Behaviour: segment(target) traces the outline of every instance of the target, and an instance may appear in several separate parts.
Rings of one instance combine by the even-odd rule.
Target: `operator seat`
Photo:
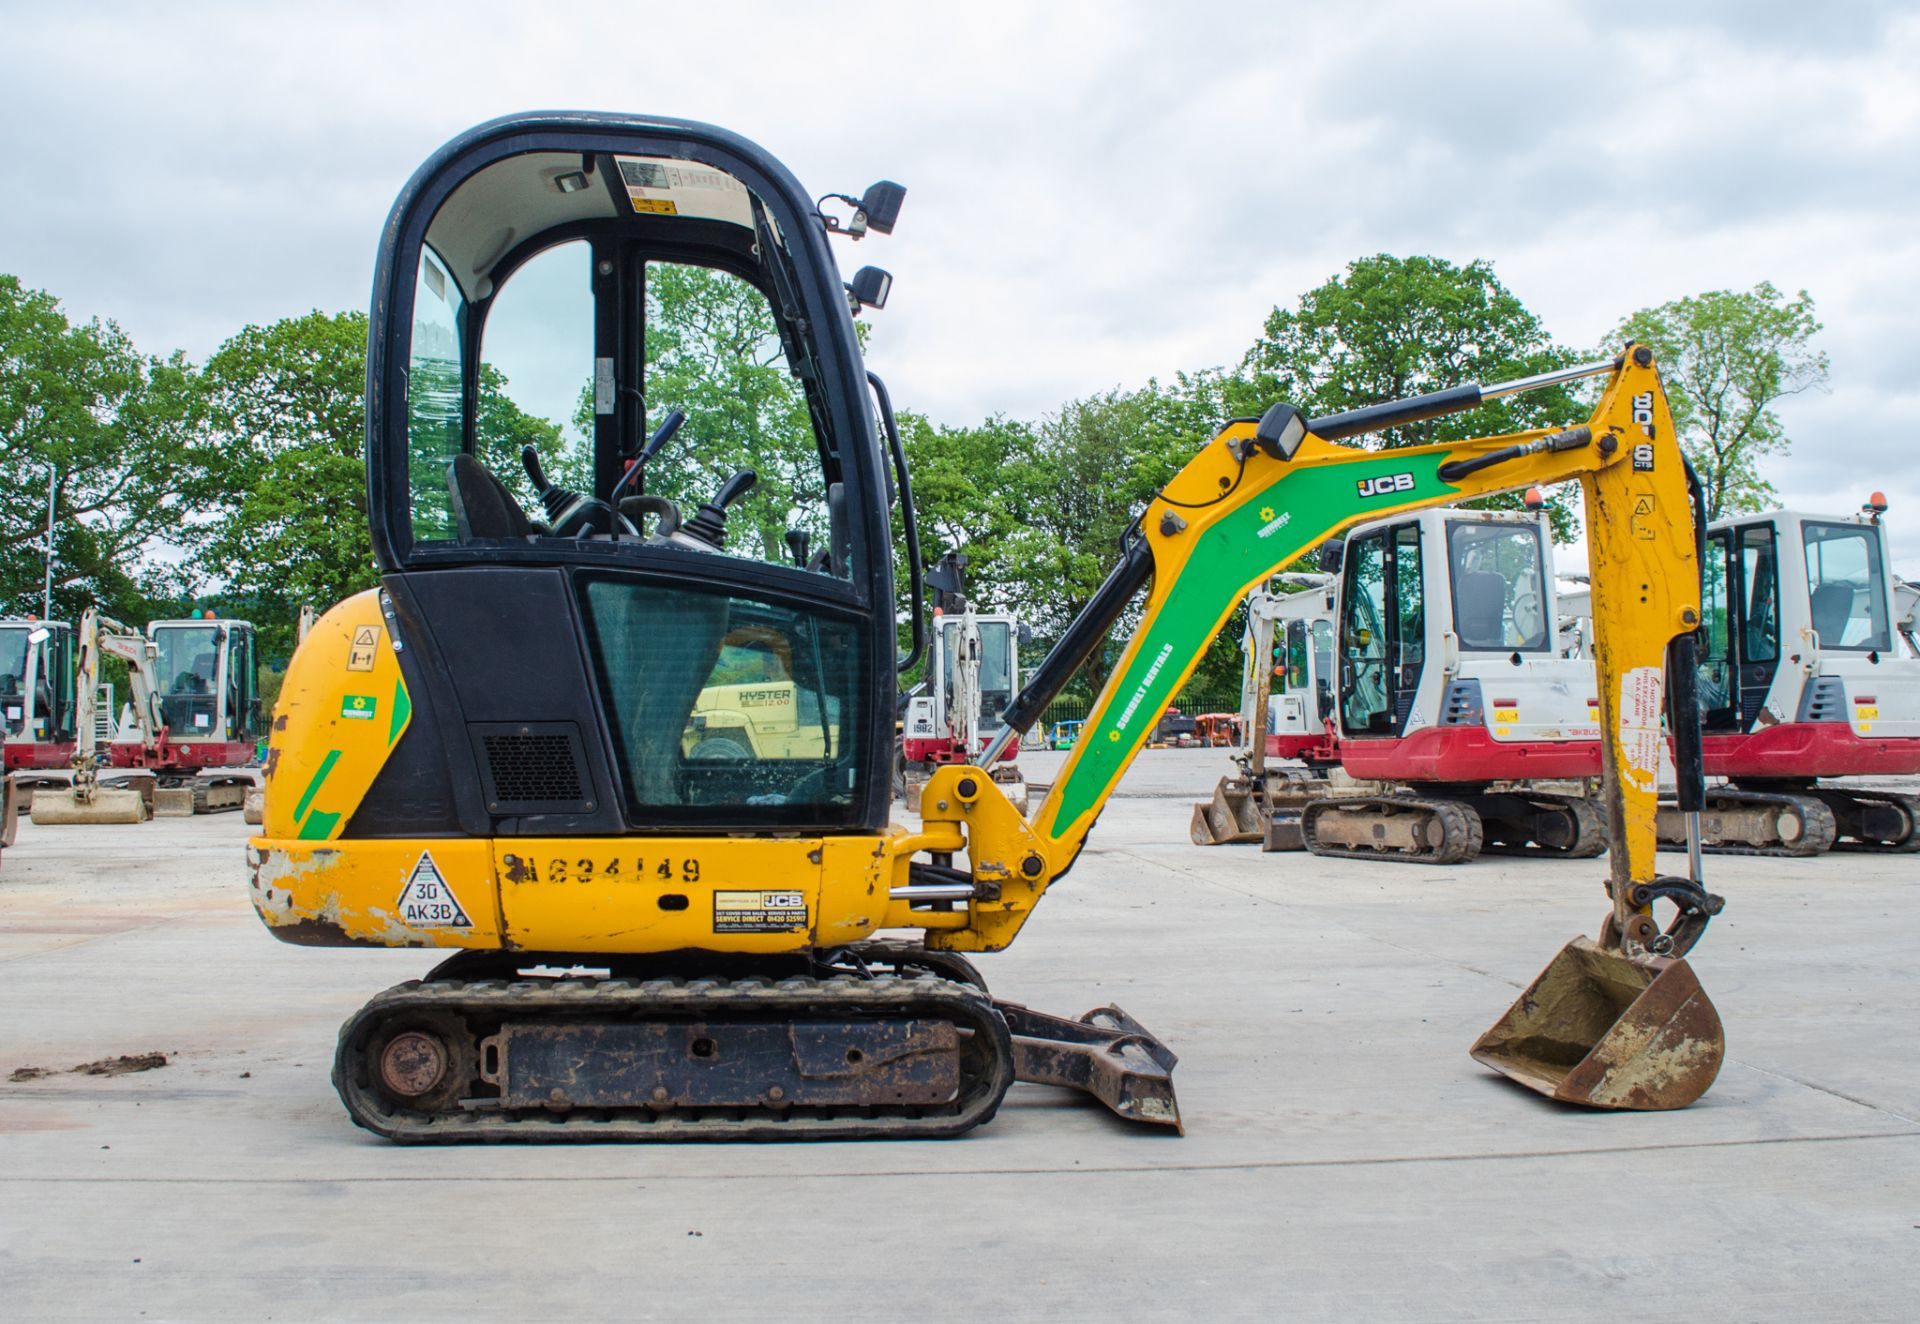
[[[458,540],[464,543],[478,539],[523,538],[533,535],[535,528],[505,484],[470,454],[462,453],[450,459],[447,469],[447,481]]]
[[[1825,583],[1811,593],[1810,612],[1814,628],[1822,645],[1836,648],[1843,641],[1848,623],[1851,618],[1855,589],[1843,583]]]
[[[1458,630],[1462,646],[1474,649],[1497,649],[1505,646],[1502,619],[1506,598],[1506,578],[1499,573],[1488,571],[1467,571],[1458,575],[1456,583]]]

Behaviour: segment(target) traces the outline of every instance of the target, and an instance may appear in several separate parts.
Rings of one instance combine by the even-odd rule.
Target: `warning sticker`
[[[370,626],[356,626],[346,669],[350,671],[366,672],[373,670],[378,639],[378,627]]]
[[[636,196],[632,196],[631,201],[635,212],[647,214],[678,215],[678,205],[671,199],[655,199]]]
[[[347,719],[371,720],[376,715],[377,701],[373,696],[357,695],[343,695],[340,717]]]
[[[763,891],[715,891],[714,900],[713,928],[716,933],[783,932],[806,928],[808,921],[805,893],[795,890]]]
[[[1621,678],[1618,712],[1618,749],[1621,775],[1629,785],[1646,794],[1656,793],[1662,745],[1663,678],[1659,667],[1630,668]]]
[[[410,928],[472,928],[472,922],[437,869],[429,853],[423,853],[407,880],[399,899],[398,905],[401,921]]]

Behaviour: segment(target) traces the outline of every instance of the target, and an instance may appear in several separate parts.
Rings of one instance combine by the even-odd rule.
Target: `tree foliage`
[[[1620,323],[1617,339],[1642,341],[1655,351],[1681,442],[1705,486],[1709,519],[1762,509],[1778,501],[1774,487],[1760,476],[1759,465],[1766,457],[1785,453],[1791,443],[1773,406],[1786,397],[1825,386],[1829,358],[1810,344],[1822,325],[1814,317],[1814,302],[1804,289],[1791,299],[1765,280],[1749,291],[1714,290],[1636,312]]]
[[[78,326],[68,319],[53,296],[0,273],[0,478],[13,498],[0,510],[0,611],[36,615],[41,613],[49,480],[54,479],[54,614],[69,619],[95,603],[118,615],[140,617],[154,600],[175,594],[185,576],[178,561],[152,555],[156,544],[177,530],[183,517],[182,494],[196,472],[185,448],[199,411],[194,370],[178,353],[165,360],[141,356],[117,325],[96,320]]]
[[[1377,255],[1350,262],[1345,272],[1303,295],[1294,309],[1275,308],[1242,363],[1239,378],[1218,389],[1235,414],[1256,414],[1276,400],[1290,400],[1315,417],[1471,383],[1491,384],[1544,372],[1576,361],[1570,350],[1554,345],[1540,320],[1498,280],[1489,261],[1472,261],[1462,267],[1438,257]],[[1588,412],[1563,387],[1495,399],[1476,409],[1405,425],[1350,443],[1382,447],[1434,444],[1577,421]],[[1568,537],[1574,526],[1573,488],[1547,493],[1557,535]],[[1466,504],[1517,509],[1519,497],[1509,495]]]

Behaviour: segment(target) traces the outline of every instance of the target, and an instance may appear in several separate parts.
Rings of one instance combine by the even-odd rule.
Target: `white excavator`
[[[80,739],[74,751],[72,786],[37,792],[30,812],[34,823],[120,823],[241,808],[246,790],[258,783],[251,767],[260,721],[251,623],[205,616],[150,623],[143,632],[89,608],[82,618],[76,668]],[[95,698],[101,658],[117,657],[127,665],[130,701],[103,751],[95,735]]]
[[[920,792],[934,772],[945,765],[969,765],[1003,729],[1001,714],[1021,687],[1019,646],[1030,638],[1030,630],[1011,613],[979,612],[965,595],[961,573],[967,561],[963,555],[949,554],[925,576],[935,595],[926,686],[907,700],[902,727],[900,752],[906,808],[918,813]],[[1026,807],[1029,793],[1024,774],[1011,757],[996,764],[989,775],[1018,807]]]
[[[1726,780],[1709,786],[1700,822],[1704,848],[1725,853],[1802,856],[1833,850],[1920,852],[1920,798],[1907,789],[1867,783],[1920,774],[1920,656],[1914,656],[1912,587],[1893,581],[1883,496],[1876,491],[1855,516],[1777,510],[1727,518],[1709,525],[1703,574],[1703,617],[1699,671],[1706,774]],[[1663,845],[1685,839],[1680,813],[1667,803],[1658,817]]]
[[[1587,791],[1600,770],[1598,702],[1587,661],[1562,657],[1547,519],[1534,499],[1528,512],[1435,509],[1363,525],[1322,550],[1322,569],[1339,573],[1336,585],[1268,603],[1249,615],[1255,710],[1260,680],[1278,678],[1280,692],[1267,698],[1269,738],[1249,751],[1242,775],[1223,779],[1210,804],[1196,806],[1191,835],[1198,844],[1259,840],[1269,850],[1305,849],[1327,856],[1444,864],[1468,861],[1484,850],[1570,857],[1596,856],[1607,846],[1603,822]],[[1273,758],[1299,759],[1307,770],[1273,768]],[[1311,645],[1317,635],[1333,644],[1325,654]]]

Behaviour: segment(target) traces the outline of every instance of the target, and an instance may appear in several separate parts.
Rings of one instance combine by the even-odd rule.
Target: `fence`
[[[1042,739],[1051,745],[1056,727],[1063,722],[1080,722],[1085,720],[1091,707],[1091,696],[1066,694],[1051,702],[1027,739],[1036,743]],[[1172,704],[1188,717],[1217,712],[1238,713],[1240,706],[1240,693],[1236,688],[1231,690],[1182,691]]]

